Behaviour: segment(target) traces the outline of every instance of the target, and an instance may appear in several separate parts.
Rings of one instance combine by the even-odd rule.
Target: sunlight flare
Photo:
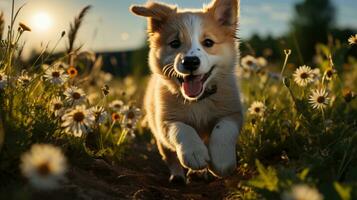
[[[53,22],[52,17],[47,13],[42,11],[37,13],[32,17],[32,22],[31,20],[32,26],[36,29],[34,30],[43,31],[48,31],[52,26]]]

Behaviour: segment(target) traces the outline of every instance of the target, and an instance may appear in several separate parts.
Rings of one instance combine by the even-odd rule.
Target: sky
[[[132,4],[143,4],[147,0],[26,0],[16,0],[16,7],[26,4],[19,16],[19,22],[23,22],[29,25],[34,31],[25,34],[24,40],[26,40],[27,49],[40,49],[45,44],[49,43],[53,47],[63,30],[68,30],[69,24],[82,8],[87,5],[93,6],[86,18],[82,27],[80,30],[78,44],[83,45],[85,49],[96,51],[115,51],[135,49],[143,45],[145,41],[145,33],[146,19],[132,15],[128,9]],[[241,16],[239,37],[244,38],[249,38],[253,33],[257,33],[263,36],[270,34],[277,36],[284,34],[288,28],[288,23],[294,15],[293,5],[302,0],[241,0]],[[357,28],[357,0],[332,0],[337,9],[337,26],[344,27]],[[180,7],[201,8],[203,4],[208,4],[211,0],[160,0],[163,2],[175,4]],[[0,10],[4,11],[7,17],[5,21],[9,22],[11,6],[11,0],[0,0]],[[62,41],[59,46],[59,50],[65,47],[66,41]]]

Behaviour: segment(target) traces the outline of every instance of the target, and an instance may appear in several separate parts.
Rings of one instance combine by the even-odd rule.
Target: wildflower
[[[63,115],[62,120],[63,120],[62,127],[65,128],[65,132],[73,135],[76,137],[80,137],[84,134],[88,133],[91,129],[91,127],[94,123],[95,121],[95,117],[91,111],[87,109],[84,105],[80,105],[82,106],[77,106],[72,110],[67,111],[67,113]]]
[[[304,87],[308,85],[309,83],[313,82],[313,74],[311,68],[308,66],[305,65],[300,67],[294,72],[293,77],[294,75],[294,80],[299,86]]]
[[[251,105],[249,109],[248,110],[251,115],[263,116],[266,110],[266,107],[264,103],[260,101],[254,101]]]
[[[7,83],[8,77],[2,72],[0,72],[0,89],[4,89],[7,85]]]
[[[41,66],[42,70],[46,71],[47,70],[51,67],[50,66],[46,64],[42,64]]]
[[[124,130],[127,131],[127,132],[130,136],[135,137],[134,130],[135,132],[136,123],[137,122],[132,120],[126,119],[125,119],[121,125]]]
[[[104,96],[107,96],[109,94],[110,90],[109,86],[108,85],[104,85],[101,89],[102,89],[102,92]]]
[[[320,80],[321,76],[321,72],[319,68],[314,68],[316,69],[312,69],[311,73],[312,71],[312,75],[313,81],[315,81],[316,82]]]
[[[19,25],[19,26],[21,29],[21,30],[25,32],[26,31],[27,31],[31,32],[31,28],[26,25],[25,24],[20,22]]]
[[[83,102],[86,98],[86,96],[83,90],[74,86],[70,86],[64,93],[64,94],[66,97],[66,102],[70,104],[71,105],[77,105]]]
[[[300,184],[302,185],[297,185],[293,186],[290,192],[284,192],[282,195],[282,199],[285,200],[323,200],[323,196],[320,194],[318,190],[307,185],[304,185]]]
[[[135,122],[140,118],[141,114],[141,110],[138,108],[131,106],[124,106],[124,108],[122,110],[122,114],[124,115],[125,119],[132,120],[130,121],[135,121]]]
[[[329,99],[328,94],[325,89],[322,89],[318,90],[318,89],[313,91],[309,98],[309,101],[313,108],[316,109],[323,109],[328,105],[330,98]]]
[[[330,68],[326,70],[324,75],[326,80],[330,80],[328,81],[332,80],[333,77],[336,72],[336,70],[332,68]]]
[[[261,57],[257,58],[257,63],[259,67],[266,67],[268,63],[266,59],[264,57]]]
[[[250,78],[251,74],[251,72],[247,69],[239,67],[238,69],[237,67],[237,76],[242,78],[246,79]]]
[[[109,106],[110,108],[115,111],[119,111],[119,112],[123,109],[124,103],[123,101],[119,100],[115,100],[113,101],[109,104]]]
[[[31,77],[26,74],[28,73],[22,73],[22,75],[18,77],[18,83],[23,87],[25,87],[29,85],[32,79]]]
[[[60,85],[64,84],[67,80],[68,79],[68,75],[64,74],[64,70],[60,68],[56,67],[51,68],[47,69],[45,73],[44,78],[50,82],[50,83]]]
[[[345,88],[343,91],[343,96],[346,103],[348,103],[352,101],[356,96],[355,93],[350,90],[351,89]]]
[[[112,116],[112,121],[115,122],[119,121],[121,119],[121,115],[119,113],[115,112],[113,112],[111,118]]]
[[[71,67],[67,69],[67,72],[70,77],[71,78],[75,78],[78,74],[78,70],[74,67]]]
[[[107,113],[103,107],[97,106],[95,107],[94,107],[90,109],[95,118],[95,122],[99,124],[102,124],[106,119],[108,114]]]
[[[56,117],[61,116],[64,114],[64,106],[62,101],[60,97],[55,97],[52,101],[51,99],[50,105],[50,109],[53,114],[54,112],[54,114]]]
[[[29,152],[24,153],[21,157],[21,163],[20,167],[22,172],[24,176],[28,178],[30,183],[35,187],[39,189],[52,189],[58,187],[58,183],[63,177],[66,172],[67,168],[66,159],[59,148],[55,147],[51,145],[43,144],[36,144],[31,147]]]
[[[250,70],[257,71],[258,67],[258,63],[257,59],[252,56],[248,55],[244,57],[243,57],[241,61],[242,67],[248,70]]]
[[[348,40],[349,44],[352,45],[357,45],[357,34],[353,35],[355,36],[352,35]]]

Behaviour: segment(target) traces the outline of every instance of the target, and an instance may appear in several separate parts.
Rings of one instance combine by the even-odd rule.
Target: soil
[[[62,199],[85,199],[143,199],[153,200],[178,199],[190,199],[194,200],[199,199],[234,199],[229,189],[236,188],[240,180],[238,173],[236,173],[230,177],[225,179],[220,179],[214,178],[209,181],[203,179],[193,180],[188,185],[178,185],[170,184],[168,180],[169,174],[168,169],[163,161],[154,145],[138,143],[140,144],[132,144],[121,164],[113,165],[101,159],[97,159],[84,169],[82,168],[72,167],[68,175],[68,179],[62,189],[48,193],[40,193],[34,194],[33,199],[49,199],[53,200]]]

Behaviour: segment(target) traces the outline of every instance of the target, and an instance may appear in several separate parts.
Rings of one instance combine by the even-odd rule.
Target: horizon
[[[99,2],[92,0],[79,0],[74,2],[70,0],[34,0],[28,1],[20,0],[15,2],[17,8],[26,2],[26,4],[19,16],[18,22],[23,22],[32,28],[32,32],[26,34],[24,38],[28,50],[24,54],[28,54],[35,49],[37,51],[49,41],[49,49],[51,49],[57,41],[62,31],[68,29],[69,24],[85,5],[92,5],[92,8],[86,17],[79,32],[79,41],[76,45],[83,45],[84,49],[98,52],[115,51],[124,51],[137,49],[143,46],[146,41],[146,34],[145,32],[146,22],[143,18],[135,16],[130,13],[128,8],[133,4],[141,4],[147,2],[144,0],[122,1],[108,0],[104,2]],[[293,5],[302,0],[288,0],[286,1],[272,0],[268,2],[261,2],[258,0],[243,1],[241,3],[241,16],[239,36],[244,40],[255,34],[265,37],[269,35],[276,36],[282,35],[288,31],[289,27],[289,22],[294,15]],[[340,28],[350,28],[357,29],[357,23],[353,21],[357,17],[354,11],[357,7],[357,2],[352,0],[334,0],[332,1],[336,8],[336,25]],[[208,4],[210,0],[200,0],[196,1],[182,0],[178,5],[179,7],[200,8],[204,4]],[[0,2],[0,10],[4,11],[6,23],[10,19],[11,1],[3,2]],[[62,51],[66,44],[65,37],[58,46],[57,51]],[[162,2],[174,4],[174,0],[162,0]]]

